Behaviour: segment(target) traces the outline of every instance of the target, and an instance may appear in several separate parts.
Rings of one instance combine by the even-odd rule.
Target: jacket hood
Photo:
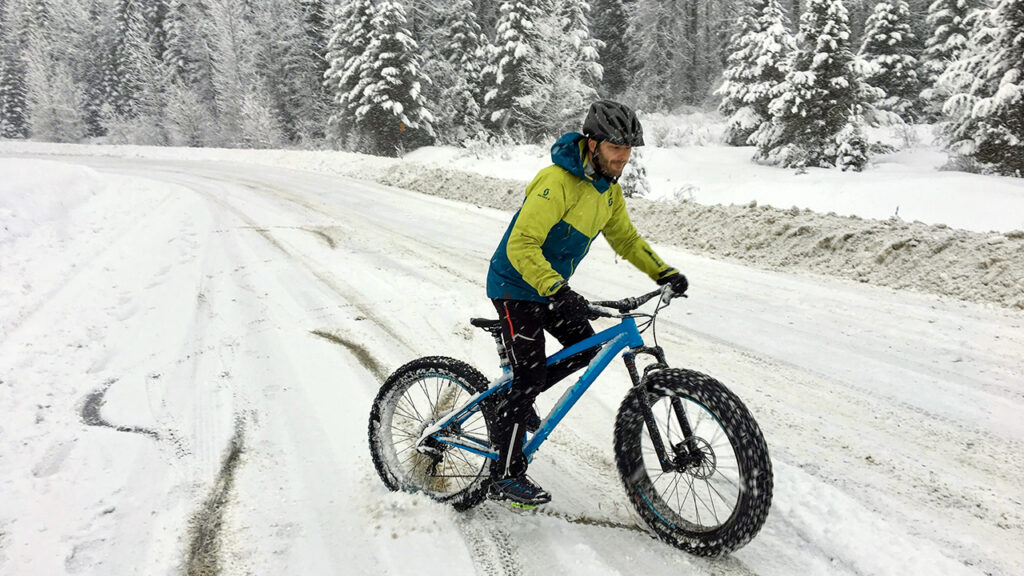
[[[584,152],[586,137],[582,134],[573,132],[562,135],[551,148],[551,158],[553,163],[574,175],[593,184],[598,191],[602,193],[610,189],[611,183],[604,177],[596,178],[592,168],[586,165],[588,161]]]

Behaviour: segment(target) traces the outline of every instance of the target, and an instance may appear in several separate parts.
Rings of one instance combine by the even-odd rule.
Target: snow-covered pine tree
[[[327,44],[331,34],[334,0],[302,0],[304,15],[304,28],[316,65],[318,83],[317,94],[317,107],[319,111],[318,121],[322,124],[316,132],[318,140],[323,141],[326,133],[326,122],[330,112],[331,98],[323,82],[326,73],[329,68],[327,57]]]
[[[165,39],[165,50],[160,56],[169,68],[174,77],[194,81],[199,80],[196,70],[196,62],[199,58],[198,44],[200,43],[198,19],[194,4],[186,0],[167,0],[167,13],[163,23],[163,32]]]
[[[920,115],[921,108],[919,98],[921,86],[917,71],[919,66],[916,55],[921,49],[911,28],[909,10],[905,0],[883,0],[877,4],[867,22],[863,42],[858,53],[866,65],[865,81],[871,86],[881,89],[886,95],[875,105],[880,109],[893,112],[906,122],[915,122]]]
[[[862,129],[863,117],[859,114],[853,114],[834,139],[837,149],[835,165],[844,171],[851,170],[859,171],[869,161],[869,146]]]
[[[808,10],[803,14],[797,41],[798,48],[793,60],[793,66],[770,105],[773,121],[763,123],[749,140],[758,146],[757,159],[786,167],[816,166],[861,169],[864,164],[850,165],[844,163],[848,158],[857,159],[857,155],[838,153],[848,138],[856,138],[859,132],[856,126],[848,130],[847,124],[856,124],[862,116],[874,110],[870,103],[878,96],[878,91],[863,83],[854,65],[854,56],[850,49],[847,14],[841,0],[811,0]]]
[[[165,51],[163,20],[167,13],[167,6],[162,2],[145,2],[141,0],[119,0],[116,5],[115,24],[110,30],[115,34],[103,73],[102,107],[101,111],[103,131],[114,141],[140,144],[161,145],[168,143],[163,116],[167,97],[168,71],[159,55]]]
[[[682,106],[702,105],[718,85],[726,56],[726,47],[736,10],[733,3],[720,0],[632,0],[629,10],[628,31],[627,37],[631,56],[630,72],[634,83],[628,99],[639,103],[643,108],[669,110]]]
[[[116,5],[106,0],[88,0],[84,6],[88,15],[88,24],[85,29],[76,30],[77,34],[68,40],[80,47],[75,50],[84,52],[87,56],[76,58],[75,72],[83,87],[86,124],[88,128],[88,137],[104,136],[106,131],[103,125],[103,118],[106,108],[107,82],[110,78],[112,58],[119,35],[115,13]]]
[[[550,13],[546,0],[503,0],[500,7],[500,16],[497,23],[494,41],[487,49],[487,64],[482,72],[483,102],[488,122],[496,133],[521,132],[523,128],[522,124],[533,94],[529,93],[531,66],[540,62],[538,54],[541,45],[546,39],[541,36],[538,24],[545,14]]]
[[[329,25],[331,16],[329,7],[333,4],[328,0],[299,0],[303,15],[302,25],[307,37],[307,44],[311,49],[312,53],[316,55],[321,78],[328,68],[326,57],[326,49],[330,31]]]
[[[87,127],[83,111],[85,96],[81,85],[76,82],[71,68],[66,62],[53,60],[46,52],[45,44],[37,38],[32,38],[24,56],[26,63],[27,107],[31,138],[54,142],[78,142],[87,135]]]
[[[795,49],[795,41],[789,30],[789,24],[780,0],[755,0],[741,18],[738,30],[733,40],[723,83],[716,93],[723,97],[719,109],[727,118],[726,143],[737,146],[747,145],[748,138],[763,123],[771,119],[769,105],[789,70],[789,58]]]
[[[673,108],[681,102],[679,94],[682,90],[675,79],[682,62],[687,61],[688,53],[686,43],[680,31],[684,29],[684,15],[673,3],[662,0],[636,0],[631,8],[627,36],[631,41],[629,68],[633,71],[633,80],[628,93],[628,100],[636,101],[643,108],[659,109],[663,110]]]
[[[322,87],[322,72],[319,63],[322,59],[310,42],[307,32],[303,25],[306,16],[301,6],[293,0],[261,0],[254,2],[255,10],[254,26],[263,40],[257,44],[255,57],[257,66],[272,104],[272,110],[287,140],[296,143],[308,143],[322,138],[327,109]]]
[[[82,61],[90,55],[83,51],[78,33],[90,25],[87,7],[79,0],[63,0],[57,3],[46,0],[34,0],[28,9],[31,15],[22,22],[29,23],[28,42],[22,59],[25,63],[26,109],[30,137],[47,141],[78,142],[88,134],[85,110],[85,91],[82,83],[75,72],[83,68]]]
[[[940,79],[941,84],[950,88],[952,94],[943,109],[949,120],[939,126],[951,151],[968,156],[1002,174],[1024,177],[1024,32],[1024,0],[999,0],[992,8],[975,11],[969,19],[972,23],[969,41],[961,56]]]
[[[624,196],[628,198],[635,197],[644,197],[650,194],[651,188],[647,173],[646,166],[641,148],[634,148],[631,155],[626,168],[619,182]]]
[[[561,42],[539,42],[536,47],[535,56],[526,63],[526,72],[522,78],[524,96],[518,100],[521,108],[520,125],[529,140],[535,143],[552,139],[567,131],[580,129],[581,117],[590,102],[597,98],[597,91],[584,79],[587,75],[583,66]],[[538,20],[535,25],[542,38],[562,38],[562,22],[556,17],[545,17]]]
[[[485,37],[492,37],[501,14],[500,7],[500,3],[493,0],[473,0],[475,14]]]
[[[190,0],[167,0],[167,12],[163,22],[163,33],[165,40],[165,48],[161,60],[169,77],[164,113],[167,137],[170,144],[180,146],[202,146],[219,144],[221,140],[215,112],[216,92],[214,88],[213,64],[204,23],[207,9],[203,3]]]
[[[589,0],[562,0],[556,4],[556,15],[561,26],[561,41],[569,43],[565,47],[569,52],[564,56],[574,62],[574,67],[578,67],[581,71],[580,80],[587,85],[596,88],[603,77],[603,68],[600,62],[600,51],[603,47],[603,42],[593,36],[591,26],[591,8]]]
[[[369,38],[375,9],[373,0],[343,0],[336,7],[331,37],[327,46],[327,59],[329,68],[325,75],[324,85],[332,101],[327,127],[327,136],[329,141],[336,146],[341,147],[349,146],[349,136],[353,129],[354,119],[354,109],[349,108],[350,95],[356,88],[360,78],[357,59],[361,59],[369,43]]]
[[[927,21],[932,32],[926,41],[926,46],[921,58],[922,81],[924,88],[921,94],[925,118],[929,120],[938,120],[942,115],[942,107],[949,96],[949,91],[938,83],[939,78],[960,56],[967,44],[970,31],[967,25],[967,17],[974,8],[975,2],[968,0],[935,0],[929,7]]]
[[[284,140],[279,123],[272,110],[272,100],[257,69],[256,57],[257,47],[263,38],[253,22],[253,7],[248,0],[208,0],[209,17],[205,31],[209,43],[218,125],[225,146],[270,147],[278,145]]]
[[[631,0],[592,0],[592,23],[591,30],[593,37],[602,43],[599,49],[599,61],[602,65],[603,71],[602,81],[598,86],[599,92],[607,97],[618,98],[627,91],[633,76],[630,66],[631,38],[627,36],[627,28],[626,24],[629,20],[627,6]]]
[[[432,36],[433,49],[438,57],[430,58],[430,67],[424,70],[431,79],[432,111],[435,117],[435,127],[439,141],[446,144],[459,144],[483,132],[480,102],[482,98],[480,91],[481,74],[483,67],[483,36],[471,0],[456,0],[442,10],[440,28]]]
[[[568,0],[559,4],[552,16],[541,18],[534,23],[541,39],[556,39],[538,42],[535,47],[535,57],[526,62],[526,73],[523,77],[525,96],[521,98],[521,124],[530,141],[542,141],[554,138],[567,131],[580,129],[581,117],[589,103],[597,99],[596,86],[603,73],[597,50],[599,41],[591,38],[588,19],[589,5],[585,0]]]
[[[430,81],[422,74],[418,45],[405,27],[406,21],[405,11],[401,4],[393,0],[377,0],[374,14],[371,20],[367,46],[363,53],[347,63],[343,74],[352,76],[356,79],[354,88],[340,99],[339,106],[349,110],[354,120],[353,127],[358,149],[368,153],[395,157],[405,151],[433,140],[433,118],[427,107],[422,91],[423,84]]]
[[[859,46],[863,39],[867,21],[871,14],[878,0],[844,0],[843,3],[847,11],[849,30],[850,28],[850,41],[852,46]]]
[[[31,23],[26,21],[32,16],[25,5],[25,0],[6,0],[0,11],[0,138],[27,138],[29,127],[26,106],[26,71],[23,56],[28,43],[28,33]]]

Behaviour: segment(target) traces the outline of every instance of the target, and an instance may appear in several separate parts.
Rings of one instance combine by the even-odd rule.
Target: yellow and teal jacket
[[[569,133],[562,136],[551,148],[552,165],[540,171],[526,189],[524,202],[513,218],[491,260],[487,280],[487,296],[491,298],[544,302],[569,279],[588,252],[593,239],[601,232],[617,253],[655,280],[678,272],[662,261],[638,233],[628,217],[620,185],[595,176],[586,164],[590,160],[585,152],[586,138],[580,133]]]

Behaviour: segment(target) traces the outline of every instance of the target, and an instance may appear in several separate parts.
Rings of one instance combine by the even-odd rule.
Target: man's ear
[[[589,138],[588,139],[587,144],[589,153],[591,154],[592,156],[597,145],[597,141],[593,139]]]

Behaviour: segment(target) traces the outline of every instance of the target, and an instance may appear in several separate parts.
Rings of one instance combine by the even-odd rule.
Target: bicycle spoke
[[[676,509],[677,513],[682,513],[683,504],[682,502],[686,500],[685,495],[680,500],[679,491],[679,484],[681,479],[681,475],[675,474],[673,478],[672,489],[671,493],[674,497],[676,501]]]
[[[693,499],[695,503],[695,508],[698,502],[702,506],[704,510],[711,513],[717,523],[718,518],[712,501],[710,506],[704,499],[699,490],[699,486],[697,486],[697,480],[694,478],[693,489]],[[703,484],[708,484],[705,480]]]
[[[711,505],[711,510],[717,524],[720,522],[712,493],[712,487],[710,482],[705,481],[708,491],[708,499]]]
[[[430,408],[430,413],[432,418],[436,413],[436,407],[435,402],[431,399],[429,391],[427,388],[427,383],[424,379],[419,381],[420,389],[425,397]]]
[[[714,434],[708,441],[712,447],[719,446],[717,447],[727,446],[731,449],[731,443],[726,435],[724,430],[719,426],[717,426]]]
[[[730,499],[726,498],[710,480],[706,481],[709,489],[709,495],[712,490],[717,494],[722,502],[726,504],[730,504]]]
[[[718,470],[714,473],[719,476],[729,485],[734,488],[738,493],[741,489],[739,484],[723,474]]]
[[[418,422],[422,422],[426,420],[420,412],[415,402],[412,401],[411,397],[403,395],[399,403],[405,402],[415,415],[415,418]],[[397,411],[397,405],[396,408]]]
[[[694,513],[696,518],[696,524],[699,526],[703,526],[700,517],[700,512],[697,503],[696,492],[693,488],[692,481],[689,485],[689,489],[688,494],[693,494]]]
[[[422,416],[416,409],[415,405],[404,396],[395,406],[395,414],[403,417],[411,421],[422,422]]]
[[[391,436],[393,441],[403,443],[410,443],[414,444],[418,442],[419,439],[418,434],[402,429],[391,428]]]

